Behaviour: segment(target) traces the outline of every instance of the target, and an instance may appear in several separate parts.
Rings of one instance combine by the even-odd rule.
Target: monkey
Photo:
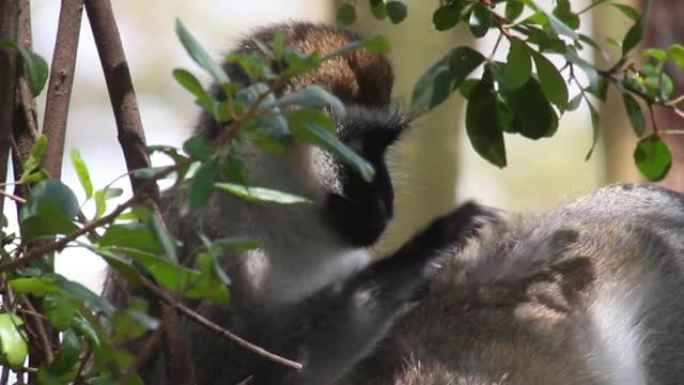
[[[442,267],[433,275],[415,307],[396,321],[391,328],[372,338],[380,342],[335,384],[450,385],[659,385],[684,384],[684,195],[651,185],[618,184],[603,188],[538,216],[508,218],[483,227],[476,242],[438,261]],[[337,340],[330,336],[328,347],[344,341],[344,335],[337,335]],[[334,330],[339,326],[332,324],[327,329]]]
[[[284,372],[243,351],[191,322],[185,324],[198,383],[203,385],[234,383],[252,378],[254,383],[279,383],[283,380],[293,384],[325,383],[331,378],[341,378],[372,344],[376,324],[390,325],[404,306],[420,292],[432,259],[448,247],[459,247],[484,223],[495,216],[487,209],[472,202],[437,220],[384,261],[374,265],[369,247],[377,241],[393,215],[394,194],[385,157],[388,147],[398,140],[411,122],[390,101],[394,74],[387,57],[359,49],[348,55],[325,61],[317,70],[291,79],[279,92],[293,92],[312,84],[320,84],[346,104],[346,114],[333,116],[341,140],[369,162],[375,171],[372,181],[366,182],[358,172],[319,148],[296,142],[281,156],[252,150],[247,158],[248,184],[291,192],[307,198],[314,203],[298,206],[248,202],[227,194],[215,193],[206,206],[184,215],[185,191],[165,191],[158,202],[170,234],[182,242],[181,259],[186,264],[193,250],[202,245],[202,239],[243,238],[261,241],[260,248],[244,252],[227,252],[221,256],[221,266],[231,279],[231,303],[228,310],[220,309],[207,301],[191,304],[196,311],[218,324],[282,354],[306,355],[305,369],[296,373]],[[349,30],[334,26],[297,22],[259,29],[238,45],[237,52],[255,51],[255,40],[268,41],[278,32],[284,32],[286,44],[304,53],[319,52],[324,55],[361,38]],[[347,341],[346,351],[328,355],[325,346],[326,325],[336,320],[346,317],[358,333]],[[139,295],[111,271],[105,283],[104,295],[118,306],[125,306],[131,295]],[[213,140],[224,128],[206,112],[202,112],[194,133]],[[141,373],[147,384],[165,384],[162,353]],[[388,294],[380,312],[372,310],[372,301],[346,314],[366,291]],[[226,62],[223,67],[229,77],[248,85],[251,80],[237,64]],[[372,313],[374,320],[364,319],[367,312]],[[214,86],[214,92],[220,97],[220,90]]]

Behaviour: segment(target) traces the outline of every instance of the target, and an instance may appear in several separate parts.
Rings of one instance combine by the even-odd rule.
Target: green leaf
[[[379,20],[381,20],[387,17],[387,11],[384,0],[369,0],[371,12],[374,17]]]
[[[552,31],[545,29],[541,29],[530,26],[529,28],[529,37],[526,43],[538,45],[539,49],[538,52],[553,52],[561,54],[566,54],[568,47],[561,38]]]
[[[438,8],[433,14],[432,20],[436,30],[440,31],[444,31],[452,28],[458,24],[461,19],[462,3],[460,2],[453,2],[444,5]]]
[[[237,142],[239,141],[235,141],[228,144],[228,152],[220,161],[220,169],[223,176],[229,180],[239,183],[246,183],[248,171],[243,159],[242,148],[241,150],[242,145]],[[255,135],[259,135],[258,133],[254,133],[250,130],[250,136],[261,149],[267,141],[279,145],[286,146],[291,144],[291,137],[288,137],[288,144],[277,142],[281,139],[271,136],[267,136],[268,139],[262,141],[253,139]],[[269,148],[264,151],[273,151],[273,148]],[[279,115],[276,117],[272,116],[271,118],[278,118],[283,117]],[[287,122],[285,121],[285,126],[287,126]],[[247,128],[246,124],[243,128]]]
[[[260,116],[245,122],[241,128],[260,149],[268,153],[275,154],[283,154],[292,143],[292,139],[286,118],[279,114],[277,115],[270,115]],[[246,176],[246,170],[238,149],[230,151],[228,155],[223,161],[222,168],[224,175],[238,182],[245,180]]]
[[[598,98],[600,100],[604,102],[606,101],[607,93],[609,82],[603,77],[598,77],[590,83],[589,87],[586,88],[586,91]]]
[[[39,96],[47,81],[48,77],[48,66],[46,61],[40,56],[22,47],[16,46],[22,58],[23,68],[30,89],[33,97]]]
[[[57,275],[50,275],[49,278],[52,278],[59,288],[74,298],[81,301],[93,311],[99,314],[103,314],[109,318],[114,313],[115,308],[109,301],[97,294],[91,291],[80,283],[68,280],[61,276]]]
[[[545,12],[545,14],[548,18],[549,24],[554,32],[559,35],[563,35],[568,37],[575,41],[579,39],[578,33],[571,27],[563,21],[551,13]]]
[[[274,106],[283,107],[293,105],[298,105],[310,107],[316,107],[320,108],[330,106],[335,115],[340,116],[344,116],[345,112],[344,104],[334,95],[319,85],[313,84],[301,90],[286,95],[275,101]]]
[[[30,192],[27,201],[22,207],[20,213],[20,222],[22,234],[26,241],[31,241],[43,236],[70,233],[78,228],[73,222],[80,209],[77,199],[69,187],[57,180],[45,180],[38,183]]]
[[[177,262],[178,260],[176,249],[177,248],[176,243],[172,238],[165,226],[157,215],[153,215],[149,223],[153,235],[154,235],[157,242],[162,248],[165,256],[172,261]]]
[[[684,70],[684,46],[680,44],[674,44],[668,47],[668,52],[674,64],[680,68]]]
[[[77,314],[77,308],[75,308],[67,295],[60,291],[52,293],[46,293],[42,303],[44,313],[48,318],[53,326],[58,330],[66,330],[70,325],[72,320]]]
[[[637,101],[627,92],[622,93],[623,100],[630,122],[635,133],[639,137],[643,136],[645,129],[646,122],[644,116],[640,107]]]
[[[375,172],[371,164],[353,151],[343,143],[333,134],[335,131],[335,125],[324,113],[318,110],[307,108],[303,108],[291,112],[288,116],[288,120],[289,126],[293,135],[301,140],[314,144],[330,152],[343,162],[353,167],[361,175],[364,180],[368,182],[372,181]]]
[[[579,93],[574,97],[570,100],[566,106],[566,111],[574,111],[578,109],[581,103],[582,99],[582,93]]]
[[[215,161],[208,161],[199,167],[192,178],[188,190],[188,207],[193,210],[203,206],[208,202],[213,192],[213,187],[218,175],[218,167]]]
[[[231,183],[215,183],[215,188],[225,191],[242,199],[253,202],[269,202],[283,204],[290,204],[313,203],[309,199],[292,194],[266,188],[242,185]]]
[[[377,54],[381,54],[388,53],[391,49],[391,45],[388,39],[381,35],[378,35],[365,40],[364,44],[367,50],[372,53]]]
[[[79,357],[82,351],[80,341],[76,333],[72,329],[67,329],[62,333],[60,345],[58,353],[53,362],[49,366],[49,373],[56,375],[64,374],[75,369],[76,364],[79,362]],[[71,374],[75,375],[75,372]]]
[[[19,328],[23,323],[22,319],[18,316],[12,313],[0,313],[0,361],[12,367],[21,367],[28,356],[28,340],[24,331]]]
[[[222,254],[226,250],[230,250],[238,252],[243,252],[259,248],[262,246],[262,242],[255,240],[229,238],[208,241],[201,247],[192,254],[195,254],[204,251],[217,251],[218,254]]]
[[[398,24],[406,18],[407,14],[407,8],[405,3],[401,0],[388,0],[385,5],[387,13],[390,19],[393,24]]]
[[[91,324],[87,321],[80,315],[72,320],[72,327],[76,332],[87,340],[91,345],[91,346],[96,347],[100,345],[100,339],[97,333]]]
[[[196,299],[208,299],[221,308],[226,308],[230,299],[230,294],[227,287],[228,282],[228,278],[223,271],[218,257],[210,253],[199,253],[197,256],[197,265],[198,269],[201,273],[201,279],[194,282],[184,294],[186,297]]]
[[[353,4],[345,3],[338,10],[336,16],[336,20],[340,23],[346,25],[350,25],[354,23],[357,19],[356,10]]]
[[[478,83],[478,79],[469,78],[469,79],[464,80],[460,87],[459,86],[459,91],[464,98],[468,99],[477,85]]]
[[[470,30],[474,37],[480,38],[484,36],[487,32],[491,26],[493,20],[491,11],[489,10],[487,6],[480,2],[475,2],[469,18],[469,24]]]
[[[94,248],[92,251],[101,256],[112,269],[116,270],[116,272],[126,279],[126,281],[135,287],[141,286],[142,282],[139,276],[139,272],[128,259],[122,257],[115,253],[99,248]]]
[[[490,70],[488,66],[482,79],[480,80],[470,96],[466,111],[466,132],[473,147],[479,155],[491,163],[500,168],[505,167],[507,162],[503,135],[503,131],[497,118],[497,99]]]
[[[145,314],[144,310],[139,310],[130,308],[115,313],[112,323],[112,338],[116,341],[126,341],[132,339],[138,338],[148,331],[156,329],[159,325],[159,321]]]
[[[651,135],[640,140],[634,152],[634,159],[638,169],[649,181],[658,181],[666,176],[672,164],[672,155],[666,144],[662,140],[658,135]]]
[[[502,77],[503,81],[503,85],[506,89],[513,90],[520,88],[530,79],[532,67],[529,48],[523,42],[516,38],[510,38],[510,47],[507,59],[507,63],[503,71]]]
[[[516,90],[504,92],[505,98],[514,115],[512,127],[513,132],[517,132],[526,137],[532,139],[537,139],[551,136],[556,132],[558,125],[558,117],[546,97],[538,81],[534,78],[530,78],[528,82],[522,87]]]
[[[18,182],[19,183],[26,183],[30,175],[39,167],[41,163],[47,147],[48,141],[47,137],[44,135],[39,135],[32,146],[26,161],[24,162],[22,174]]]
[[[163,250],[161,246],[150,228],[141,223],[134,223],[130,224],[113,224],[108,227],[98,242],[101,248],[115,247],[114,246],[131,248],[154,254],[160,254]]]
[[[557,0],[556,3],[557,5],[554,10],[553,15],[557,17],[561,21],[574,30],[578,29],[580,25],[580,20],[577,14],[572,11],[569,0]]]
[[[542,89],[550,102],[557,106],[561,111],[565,110],[569,97],[566,84],[558,69],[543,55],[533,51],[532,56],[534,60],[537,72]]]
[[[231,82],[230,80],[225,72],[217,62],[211,58],[211,57],[195,38],[190,33],[185,27],[179,19],[176,19],[176,33],[179,39],[186,51],[196,63],[208,73],[217,82],[222,84]]]
[[[203,87],[198,79],[190,72],[184,69],[174,69],[172,73],[175,80],[184,88],[196,97],[197,104],[213,114],[215,108],[213,99]]]
[[[592,155],[596,145],[598,142],[600,135],[600,117],[595,107],[587,100],[587,105],[590,111],[590,114],[592,126],[592,143],[590,148],[584,160],[589,160]]]
[[[608,4],[610,4],[619,10],[625,15],[634,21],[636,21],[640,18],[641,14],[638,10],[633,7],[624,4],[616,3],[612,3],[612,2]]]
[[[450,52],[427,70],[416,83],[412,95],[412,103],[411,110],[415,112],[420,112],[432,109],[441,103],[456,89],[466,80],[467,76],[480,66],[485,59],[483,55],[469,47],[457,47]]]
[[[200,159],[206,159],[212,155],[213,155],[215,151],[214,147],[208,138],[200,135],[196,135],[189,138],[183,144],[183,149],[189,156]]]
[[[115,198],[123,194],[123,190],[119,188],[113,187],[106,187],[102,190],[95,191],[94,198],[96,206],[96,218],[101,217],[106,211],[106,200],[110,199]]]
[[[107,251],[119,253],[123,254],[129,257],[136,263],[152,275],[155,281],[165,288],[176,294],[186,291],[191,284],[201,278],[200,274],[192,270],[177,264],[165,258],[137,249],[128,248],[125,246],[117,246],[107,249]]]
[[[23,294],[31,294],[40,297],[44,296],[48,294],[57,292],[60,288],[55,284],[54,280],[44,277],[28,277],[26,278],[16,278],[9,281],[10,286],[16,293]]]
[[[633,26],[629,29],[623,40],[622,45],[622,53],[623,57],[625,56],[640,43],[643,38],[648,22],[650,15],[650,4],[651,4],[650,0],[647,3],[646,9],[644,11],[635,22]]]
[[[519,17],[522,13],[524,9],[524,4],[517,0],[508,0],[506,3],[505,13],[505,17],[508,22],[512,22]]]
[[[72,149],[70,152],[71,161],[75,170],[80,183],[84,190],[87,199],[93,196],[93,188],[89,172],[86,165],[81,156],[78,150]]]
[[[601,47],[589,36],[583,34],[579,34],[579,37],[581,42],[589,45],[594,49],[598,51],[601,51]]]
[[[649,57],[661,62],[667,60],[668,55],[666,51],[662,49],[656,48],[651,48],[642,51],[642,55],[646,57]]]

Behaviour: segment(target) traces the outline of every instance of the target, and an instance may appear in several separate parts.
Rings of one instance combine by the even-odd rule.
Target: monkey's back
[[[653,186],[637,185],[615,185],[600,190],[534,218],[516,219],[486,230],[480,242],[446,262],[425,298],[400,321],[374,355],[362,363],[352,382],[358,384],[444,385],[483,385],[498,384],[521,385],[591,385],[684,384],[684,374],[684,200],[682,196]]]

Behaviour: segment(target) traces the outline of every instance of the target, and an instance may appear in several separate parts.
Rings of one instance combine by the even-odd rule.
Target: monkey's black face
[[[389,107],[382,109],[370,109],[358,107],[349,107],[345,117],[338,120],[341,140],[374,166],[375,174],[371,183],[366,181],[351,167],[342,163],[338,169],[338,176],[342,189],[341,194],[331,193],[327,196],[324,212],[328,221],[335,231],[351,246],[363,247],[371,245],[377,241],[393,214],[393,205],[394,195],[389,173],[384,159],[388,147],[397,140],[408,125],[408,119],[395,108]]]

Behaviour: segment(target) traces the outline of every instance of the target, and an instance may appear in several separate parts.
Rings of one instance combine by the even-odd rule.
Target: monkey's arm
[[[289,330],[280,330],[284,333],[290,333],[289,340],[294,342],[282,353],[303,360],[305,368],[295,374],[285,369],[264,370],[265,375],[258,375],[253,378],[254,384],[271,384],[306,385],[329,384],[340,378],[371,350],[376,342],[382,338],[400,312],[402,305],[416,300],[437,269],[432,263],[446,251],[452,252],[463,247],[469,236],[474,235],[483,224],[497,218],[493,212],[474,203],[467,203],[446,216],[437,219],[392,255],[353,276],[341,287],[334,285],[316,294],[299,309],[298,323]]]

